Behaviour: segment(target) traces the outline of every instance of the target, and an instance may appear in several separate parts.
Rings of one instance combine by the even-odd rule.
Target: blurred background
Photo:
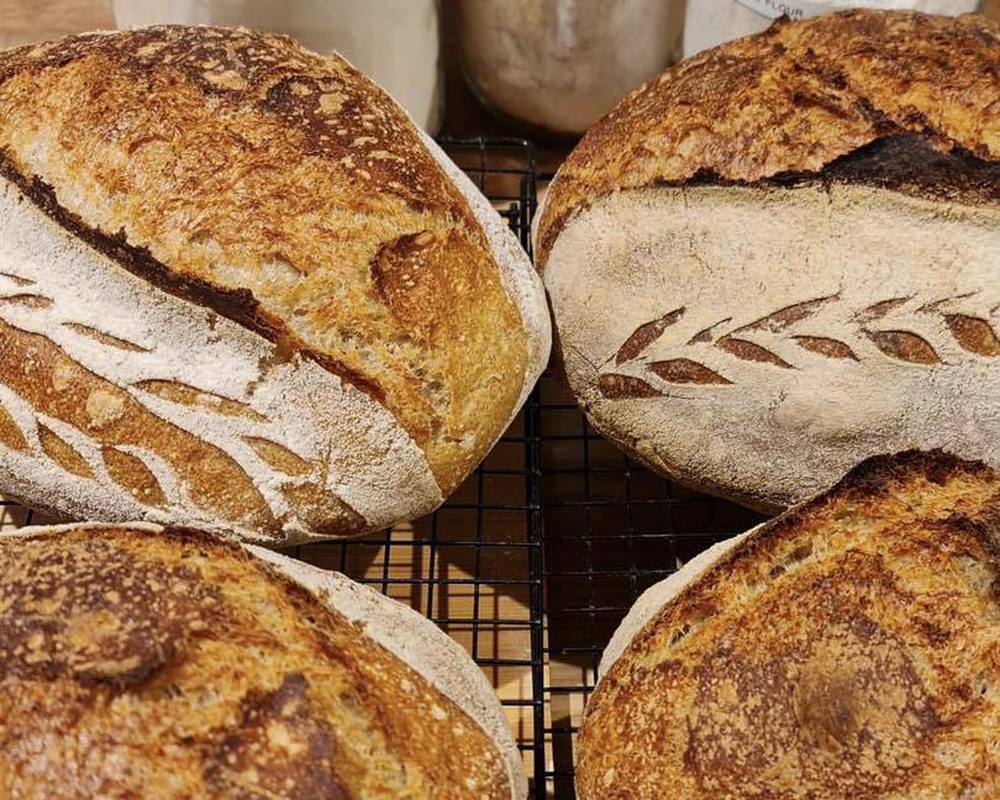
[[[791,0],[782,4],[761,0],[364,0],[0,0],[0,47],[54,38],[70,33],[164,22],[180,22],[246,26],[287,33],[318,52],[337,49],[396,97],[418,123],[432,133],[456,136],[513,134],[530,136],[538,142],[541,172],[554,169],[581,133],[615,104],[621,96],[674,61],[725,40],[766,28],[776,14],[775,6],[803,16],[853,6],[918,9],[938,13],[961,13],[977,9],[1000,21],[1000,0]]]

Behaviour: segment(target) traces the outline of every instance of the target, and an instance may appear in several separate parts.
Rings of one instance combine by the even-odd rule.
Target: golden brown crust
[[[799,180],[809,175],[935,192],[942,176],[967,170],[977,173],[1000,158],[1000,26],[974,15],[952,18],[900,12],[851,11],[794,23],[778,22],[764,33],[731,42],[681,63],[632,93],[592,128],[562,166],[550,192],[538,230],[539,265],[544,265],[553,244],[568,218],[597,198],[622,189],[703,181],[753,183],[784,176]],[[926,175],[923,155],[909,173],[897,174],[863,154],[860,164],[834,164],[881,140],[914,135],[944,154],[955,154],[955,161]],[[997,172],[960,181],[976,193],[985,188],[996,202]]]
[[[291,335],[284,323],[263,310],[251,291],[244,289],[223,289],[195,276],[173,274],[169,268],[152,257],[147,249],[131,246],[124,235],[110,236],[83,223],[79,216],[68,211],[60,205],[52,187],[37,178],[29,180],[18,171],[0,147],[0,176],[12,182],[54,221],[132,273],[164,291],[203,305],[245,326],[273,343],[279,343],[285,352],[297,350],[346,382],[382,403],[386,400],[385,393],[378,384],[332,358],[310,349]]]
[[[459,190],[449,180],[404,113],[372,83],[336,56],[326,58],[304,51],[288,39],[241,30],[161,27],[112,34],[89,34],[0,54],[0,145],[11,173],[57,220],[157,286],[214,309],[274,341],[303,352],[387,406],[426,453],[442,491],[451,490],[502,431],[520,395],[527,361],[527,335],[515,304],[507,294],[485,236]],[[372,274],[383,248],[423,236],[450,245],[399,264],[398,304],[387,304]]]
[[[295,798],[510,798],[509,779],[495,744],[457,705],[339,614],[243,550],[194,531],[173,528],[158,534],[135,530],[91,529],[0,541],[0,795],[6,797]]]
[[[155,446],[178,476],[196,509],[210,509],[223,519],[258,528],[276,537],[281,529],[261,495],[242,467],[224,452],[150,412],[123,389],[82,368],[46,337],[18,329],[0,320],[0,382],[49,417],[84,431],[102,448],[102,456],[113,480],[131,490],[139,474],[133,469],[122,469],[115,456],[128,456],[119,448]],[[51,433],[41,441],[48,456],[62,469],[89,479],[94,476],[84,460],[73,448]],[[136,499],[148,504],[154,496],[144,494]],[[162,488],[154,480],[153,492],[160,493]],[[355,520],[356,529],[363,521]]]
[[[1000,722],[1000,701],[993,686],[1000,664],[1000,478],[982,463],[964,462],[936,451],[869,459],[828,492],[763,526],[664,606],[605,675],[589,703],[579,746],[578,789],[583,800],[660,798],[663,786],[674,786],[678,796],[719,800],[837,800],[860,797],[901,800],[915,796],[993,798],[1000,787],[1000,761],[990,743]]]

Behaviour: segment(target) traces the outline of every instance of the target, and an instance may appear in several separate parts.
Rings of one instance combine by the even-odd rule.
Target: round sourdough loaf
[[[52,528],[30,528],[0,537],[0,795],[5,797],[118,798],[403,798],[445,800],[523,800],[527,791],[521,760],[496,697],[477,666],[455,642],[415,611],[345,578],[258,548],[228,543],[189,529],[85,524]]]
[[[0,491],[67,516],[194,524],[272,545],[362,533],[433,510],[476,466],[510,422],[547,360],[550,330],[541,284],[517,241],[487,200],[386,94],[339,57],[307,53],[287,38],[235,29],[158,27],[127,32],[87,34],[0,54]]]
[[[836,487],[694,560],[642,596],[616,632],[602,659],[600,680],[588,704],[578,742],[577,787],[581,800],[659,800],[665,796],[690,800],[909,800],[939,798],[987,800],[1000,796],[1000,752],[995,744],[1000,718],[1000,479],[989,467],[937,452],[873,457],[850,472]]]
[[[590,131],[560,169],[536,224],[537,249],[571,386],[595,427],[651,467],[689,485],[765,510],[777,510],[813,494],[865,456],[913,447],[944,447],[960,455],[1000,465],[1000,27],[980,17],[943,18],[911,13],[854,11],[797,23],[779,22],[765,33],[725,45],[672,68],[631,95]]]

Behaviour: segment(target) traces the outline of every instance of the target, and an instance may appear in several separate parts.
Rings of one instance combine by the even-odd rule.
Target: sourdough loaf
[[[943,447],[960,455],[1000,463],[1000,27],[980,17],[943,18],[911,13],[855,11],[796,23],[780,22],[762,34],[727,44],[672,68],[631,95],[590,131],[559,171],[536,223],[538,251],[571,386],[594,426],[649,466],[682,482],[768,511],[783,508],[826,487],[864,456],[914,447]]]
[[[522,767],[502,711],[485,678],[459,646],[417,612],[344,578],[260,549],[225,542],[191,530],[142,526],[80,526],[27,529],[0,537],[0,794],[4,797],[119,798],[408,798],[517,800],[527,793]]]
[[[128,32],[87,34],[0,54],[0,491],[64,515],[190,523],[274,544],[361,533],[432,510],[477,464],[510,422],[547,359],[549,324],[540,283],[516,240],[483,196],[381,90],[337,56],[320,57],[279,36],[215,28],[159,27]]]
[[[988,800],[1000,796],[1000,753],[995,746],[1000,714],[1000,479],[988,466],[936,452],[911,452],[866,460],[829,491],[721,547],[646,592],[623,623],[603,658],[601,679],[587,707],[578,747],[577,786],[581,800],[662,798],[666,786],[672,798],[691,800],[819,800],[949,798]]]

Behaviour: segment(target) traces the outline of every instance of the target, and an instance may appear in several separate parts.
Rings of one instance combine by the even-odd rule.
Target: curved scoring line
[[[22,277],[12,273],[0,271],[0,278],[5,278],[11,281],[16,285],[20,287],[25,287],[35,285],[36,281]]]

